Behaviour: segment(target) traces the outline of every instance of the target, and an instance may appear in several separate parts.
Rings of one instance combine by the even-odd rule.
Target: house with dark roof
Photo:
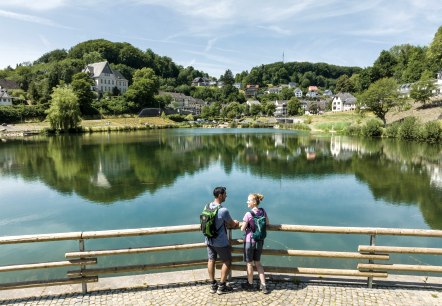
[[[198,77],[194,79],[191,84],[193,86],[197,86],[195,87],[202,86],[209,86],[210,84],[210,80],[204,77]]]
[[[340,112],[344,111],[355,110],[356,108],[356,100],[357,100],[354,96],[349,93],[337,93],[339,94],[335,95],[332,101],[332,111],[335,112]]]
[[[82,71],[90,75],[94,82],[93,90],[99,93],[105,93],[107,92],[112,93],[115,87],[122,93],[126,92],[128,88],[128,81],[119,71],[112,69],[107,61],[103,62],[100,62],[87,65]]]
[[[328,89],[323,92],[323,96],[325,96],[332,97],[333,95],[332,91],[329,89]]]
[[[178,113],[183,114],[192,114],[197,115],[201,114],[201,110],[203,106],[208,105],[206,101],[199,99],[194,98],[190,96],[187,96],[181,93],[169,92],[160,92],[159,95],[168,95],[172,98],[171,105],[176,109]]]
[[[267,94],[279,94],[281,91],[281,87],[275,86],[274,87],[270,87],[264,92]]]
[[[245,93],[246,97],[252,97],[250,96],[256,97],[257,93],[258,95],[259,85],[249,84],[246,85]]]

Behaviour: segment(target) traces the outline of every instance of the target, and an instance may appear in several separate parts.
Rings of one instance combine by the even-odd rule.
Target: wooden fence
[[[86,250],[85,245],[85,240],[182,233],[199,231],[199,224],[191,225],[117,230],[78,232],[13,236],[0,237],[0,245],[71,240],[79,240],[79,251],[66,251],[63,260],[51,262],[41,262],[0,266],[0,272],[7,272],[75,266],[79,268],[67,272],[67,278],[58,279],[31,281],[24,281],[12,283],[0,283],[0,290],[54,285],[73,284],[77,283],[82,284],[83,293],[87,293],[87,283],[98,281],[100,275],[133,272],[142,272],[160,269],[189,268],[203,267],[207,265],[207,259],[139,265],[114,266],[97,268],[91,268],[98,263],[98,257],[108,256],[197,249],[207,247],[202,242],[173,245],[147,246],[132,248],[97,250]],[[442,273],[442,266],[418,265],[405,265],[390,263],[375,263],[375,261],[389,261],[392,253],[413,254],[442,255],[442,248],[429,248],[386,246],[376,246],[376,236],[386,235],[391,236],[408,236],[442,238],[442,230],[399,229],[395,228],[340,227],[322,226],[287,225],[268,225],[268,231],[275,231],[305,233],[367,235],[370,241],[369,245],[361,245],[353,252],[345,252],[318,250],[268,249],[263,250],[263,256],[289,256],[312,257],[337,259],[358,260],[357,269],[336,269],[264,266],[267,273],[303,274],[364,277],[368,279],[368,286],[372,287],[373,278],[388,278],[388,271],[413,271],[435,273]],[[233,254],[243,254],[243,249],[239,246],[244,242],[240,239],[232,239],[232,230],[228,230]],[[232,270],[246,271],[246,266],[234,263],[242,260],[242,256],[233,256]]]

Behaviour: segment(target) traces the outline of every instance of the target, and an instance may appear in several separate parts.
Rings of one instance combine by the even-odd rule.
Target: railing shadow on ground
[[[85,249],[85,240],[89,240],[126,237],[183,233],[199,231],[199,224],[177,226],[100,231],[75,232],[33,235],[11,236],[0,237],[0,245],[47,242],[52,241],[76,240],[80,243],[78,251],[64,251],[65,260],[50,262],[41,262],[0,266],[0,272],[13,272],[38,269],[51,269],[55,268],[77,266],[79,269],[67,271],[67,278],[6,283],[0,283],[0,290],[74,284],[81,284],[83,294],[87,293],[87,283],[98,282],[100,276],[114,274],[131,273],[151,271],[166,269],[192,269],[207,266],[207,259],[135,265],[99,267],[94,269],[89,266],[97,264],[98,258],[119,255],[130,255],[154,252],[176,251],[206,248],[205,244],[200,242],[196,243],[169,245],[133,247],[117,249],[89,250]],[[333,269],[294,267],[265,266],[266,274],[313,275],[337,277],[353,277],[365,279],[369,289],[373,284],[373,279],[385,279],[389,276],[388,271],[399,272],[410,271],[417,272],[442,273],[442,266],[418,265],[407,265],[391,263],[378,263],[374,261],[390,261],[390,254],[426,254],[438,256],[442,255],[442,248],[401,247],[393,246],[376,246],[376,237],[381,235],[394,236],[408,236],[442,238],[442,230],[401,229],[391,228],[344,227],[292,225],[281,224],[268,226],[268,231],[276,231],[306,233],[368,235],[370,239],[369,245],[359,245],[358,250],[353,252],[317,250],[263,249],[263,256],[287,256],[310,257],[350,260],[359,260],[356,269]],[[228,229],[233,253],[242,255],[243,249],[235,246],[243,244],[242,239],[232,239],[232,229]],[[246,265],[235,263],[243,260],[241,256],[233,256],[232,271],[246,271]]]

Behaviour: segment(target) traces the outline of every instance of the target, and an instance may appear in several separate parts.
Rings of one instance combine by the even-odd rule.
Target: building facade
[[[122,94],[126,92],[128,88],[128,80],[118,71],[112,69],[107,61],[103,62],[100,62],[87,65],[83,71],[83,72],[88,73],[94,82],[93,90],[97,92],[102,94],[107,92],[109,93],[113,93],[115,88]]]

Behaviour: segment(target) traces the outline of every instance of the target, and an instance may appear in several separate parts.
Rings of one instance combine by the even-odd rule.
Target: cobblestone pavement
[[[0,305],[162,305],[293,305],[414,305],[442,305],[442,291],[440,287],[430,288],[380,287],[370,289],[360,284],[318,283],[286,281],[274,281],[268,282],[269,294],[265,295],[260,292],[248,292],[241,289],[241,284],[246,280],[242,279],[233,279],[231,284],[235,292],[221,295],[209,293],[209,284],[205,281],[199,281],[183,283],[175,283],[163,285],[147,286],[137,288],[93,291],[84,295],[80,293],[71,293],[56,295],[44,295],[37,297],[28,298],[8,299],[0,301]]]

